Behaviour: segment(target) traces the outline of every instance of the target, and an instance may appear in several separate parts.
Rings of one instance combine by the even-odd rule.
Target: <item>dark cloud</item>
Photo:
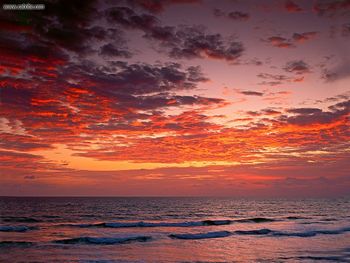
[[[228,12],[228,13],[220,9],[216,8],[213,11],[214,16],[219,17],[224,17],[237,21],[245,21],[249,19],[250,17],[250,15],[248,13],[239,11],[234,11]]]
[[[287,48],[294,47],[294,44],[289,40],[285,38],[278,36],[272,36],[274,37],[269,37],[266,41],[272,45],[273,46],[281,48]]]
[[[285,71],[288,72],[298,74],[298,75],[303,74],[309,73],[311,72],[311,68],[310,67],[307,63],[302,60],[294,60],[296,61],[292,61],[288,62],[284,68]]]
[[[318,33],[319,32],[306,32],[304,33],[295,33],[290,37],[292,38],[287,38],[279,36],[274,36],[270,37],[265,40],[262,41],[264,41],[275,47],[284,48],[289,48],[296,47],[297,43],[302,43],[309,40],[313,39]]]
[[[8,169],[13,171],[24,172],[25,175],[30,171],[34,173],[41,171],[56,171],[63,170],[67,171],[71,169],[58,165],[55,163],[45,159],[43,156],[39,155],[18,152],[16,151],[0,150],[0,167],[1,171],[5,171]],[[1,174],[5,176],[5,173]]]
[[[249,112],[245,112],[250,116],[256,117],[261,115],[262,114],[257,111],[247,111]]]
[[[188,76],[188,80],[194,82],[205,82],[209,80],[207,77],[205,77],[201,70],[201,67],[199,66],[191,66],[187,68]]]
[[[256,76],[263,79],[271,79],[277,81],[283,81],[288,80],[291,78],[285,75],[278,75],[266,73],[260,73]]]
[[[153,113],[144,114],[139,111],[152,111],[170,107],[180,107],[186,105],[220,105],[224,100],[192,96],[177,96],[168,93],[176,92],[182,90],[188,90],[196,88],[197,83],[207,81],[198,67],[190,67],[183,70],[179,64],[169,63],[164,65],[134,64],[125,64],[123,63],[116,66],[115,72],[111,73],[106,72],[98,68],[84,67],[68,67],[64,73],[69,78],[76,78],[81,79],[81,86],[87,81],[91,86],[82,91],[78,90],[78,94],[80,94],[78,109],[80,110],[80,120],[84,120],[91,129],[90,123],[95,122],[117,121],[121,123],[145,118],[150,118]],[[75,89],[71,88],[66,91],[72,96],[76,96]],[[95,106],[96,101],[100,101],[99,106]],[[82,116],[86,111],[86,121]],[[128,126],[123,124],[125,130]],[[93,99],[88,95],[93,94]],[[95,115],[90,115],[90,111]],[[107,111],[110,115],[106,116]],[[131,130],[135,128],[130,126]]]
[[[349,113],[350,105],[350,100],[346,100],[346,101],[339,102],[334,105],[329,106],[329,109],[336,112],[339,112],[347,114]]]
[[[92,22],[99,14],[97,7],[96,8],[97,1],[93,0],[88,0],[82,5],[77,1],[72,1],[64,0],[62,1],[49,1],[45,2],[45,10],[39,12],[33,11],[28,22],[32,25],[34,34],[39,35],[41,39],[45,39],[52,45],[58,45],[63,48],[77,52],[82,53],[83,51],[88,52],[92,50],[89,45],[90,39],[97,38],[103,39],[106,33],[101,27],[92,27]]]
[[[153,13],[159,13],[163,11],[168,6],[176,4],[197,4],[201,2],[201,0],[125,0],[124,2],[129,5],[133,7],[135,7],[136,6]]]
[[[32,68],[31,78],[20,81],[9,76],[3,83],[4,87],[1,91],[1,103],[0,114],[10,120],[15,119],[20,119],[26,129],[27,135],[12,135],[2,133],[0,147],[20,151],[27,151],[53,148],[54,143],[62,143],[74,145],[88,144],[85,140],[98,129],[101,134],[109,131],[134,132],[157,130],[157,127],[151,126],[151,119],[164,114],[162,110],[171,107],[181,107],[185,106],[214,108],[222,106],[226,103],[223,99],[209,98],[201,96],[185,96],[175,95],[177,91],[197,89],[198,83],[207,81],[200,68],[192,66],[185,68],[176,63],[155,64],[139,63],[129,64],[125,62],[111,62],[109,67],[102,67],[87,61],[78,63],[68,62],[54,69],[55,77],[43,75],[36,72],[36,68]],[[167,123],[161,130],[168,130],[176,126]],[[84,138],[79,137],[81,133],[86,134]],[[211,123],[201,125],[208,127]]]
[[[277,86],[283,84],[283,82],[281,81],[261,81],[263,82],[259,82],[258,85],[269,86],[274,87],[272,86]]]
[[[317,113],[322,112],[322,110],[317,108],[299,108],[295,109],[289,109],[286,111],[290,113],[301,114],[313,114]]]
[[[15,152],[15,151],[0,150],[0,166],[1,170],[5,170],[6,168],[17,169],[36,169],[41,165],[40,162],[44,160],[42,156],[26,153]]]
[[[156,17],[152,15],[135,13],[132,9],[125,7],[115,7],[107,10],[107,16],[110,22],[117,23],[127,28],[140,30],[145,33],[144,37],[147,39],[156,40],[169,56],[172,58],[180,59],[185,58],[189,59],[196,58],[208,58],[221,59],[229,61],[233,61],[240,57],[244,52],[244,48],[241,42],[233,40],[225,40],[221,34],[214,34],[208,33],[204,26],[180,26],[176,27],[168,26],[162,26]]]
[[[48,5],[47,13],[36,12],[31,19],[31,28],[19,26],[15,16],[6,19],[7,23],[0,23],[2,29],[6,28],[0,37],[0,46],[4,52],[0,53],[1,63],[0,71],[4,74],[0,80],[1,94],[0,115],[11,121],[19,119],[25,129],[25,135],[1,133],[0,146],[5,149],[20,151],[32,151],[53,148],[54,143],[62,143],[70,146],[83,145],[88,147],[91,134],[95,134],[95,130],[99,129],[101,136],[113,127],[128,132],[151,129],[152,118],[165,115],[165,108],[189,106],[196,107],[218,107],[226,103],[223,99],[209,98],[201,96],[180,96],[175,93],[179,91],[196,89],[199,83],[208,81],[199,67],[191,66],[185,69],[178,63],[149,64],[145,63],[130,63],[119,61],[92,60],[85,54],[87,50],[96,50],[91,55],[100,55],[111,60],[119,57],[128,59],[132,54],[127,48],[122,29],[141,30],[146,34],[153,31],[153,39],[167,39],[167,36],[160,34],[162,30],[166,32],[168,28],[159,26],[158,20],[150,15],[138,15],[128,7],[109,9],[107,19],[115,21],[102,28],[98,24],[102,15],[94,6],[94,2],[90,2],[79,11],[78,5],[72,4],[65,12],[67,0],[56,4]],[[177,32],[176,28],[170,27],[169,42]],[[204,123],[197,126],[207,127],[212,125]],[[52,6],[58,7],[56,14]],[[172,128],[168,123],[167,128]],[[84,134],[84,139],[79,135]]]
[[[107,84],[111,87],[116,87],[117,91],[129,94],[145,94],[157,92],[163,92],[195,88],[197,82],[202,82],[207,80],[203,75],[199,68],[190,67],[187,72],[182,70],[180,64],[174,63],[169,63],[165,65],[132,64],[124,67],[121,67],[119,72],[115,74],[110,74],[96,75],[95,78],[101,85]]]
[[[318,15],[323,16],[332,17],[338,15],[349,15],[350,13],[350,0],[319,0],[314,2],[313,9]]]
[[[338,76],[336,73],[329,70],[325,68],[325,69],[322,70],[321,74],[321,78],[326,82],[331,82],[337,80]]]
[[[342,36],[346,37],[350,36],[350,23],[346,23],[342,25]]]
[[[156,26],[151,29],[152,30],[147,31],[144,37],[148,39],[151,39],[166,43],[168,42],[175,41],[175,27],[169,26]]]
[[[45,52],[51,57],[61,56],[65,55],[68,59],[68,53],[74,52],[75,55],[82,56],[88,56],[97,52],[96,47],[96,43],[103,43],[110,42],[117,43],[119,47],[124,40],[121,31],[115,28],[101,27],[100,23],[103,17],[98,9],[97,1],[88,0],[82,5],[77,1],[70,1],[65,0],[61,1],[45,1],[45,10],[41,11],[28,11],[26,16],[22,16],[17,12],[1,12],[0,19],[5,22],[0,23],[0,27],[4,27],[5,31],[3,35],[12,41],[14,45],[6,45],[7,48],[11,47],[18,52],[23,52],[27,53],[34,52],[42,54],[46,58]],[[120,54],[123,56],[130,53],[124,45],[124,49]],[[23,30],[23,25],[26,26]],[[21,55],[27,55],[22,53]]]
[[[325,68],[322,70],[321,77],[323,79],[327,82],[332,82],[337,81],[343,79],[349,78],[350,76],[350,61],[344,59],[340,64],[330,69]]]
[[[23,177],[25,178],[23,179],[29,180],[33,180],[37,178],[33,175],[27,175]]]
[[[286,122],[290,124],[299,125],[325,124],[329,123],[333,123],[340,120],[344,120],[344,125],[338,129],[340,133],[340,129],[344,129],[344,135],[350,136],[348,128],[345,121],[350,111],[350,101],[343,101],[345,102],[340,102],[336,104],[329,107],[329,111],[324,111],[320,109],[314,108],[302,108],[292,109],[286,110],[290,113],[296,114],[288,117],[286,116],[281,116],[281,120]]]
[[[280,85],[286,82],[294,82],[298,79],[284,75],[278,74],[262,73],[258,73],[257,77],[262,79],[265,80],[257,84],[259,85],[263,85],[274,86]]]
[[[214,34],[206,33],[205,27],[197,26],[183,26],[173,30],[173,34],[169,37],[161,41],[161,45],[167,49],[170,57],[175,58],[205,58],[207,57],[215,59],[221,59],[229,61],[233,61],[239,58],[243,54],[244,50],[243,43],[236,41],[225,41],[220,34]],[[147,37],[155,37],[151,35]]]
[[[117,23],[126,28],[144,30],[144,31],[148,31],[152,29],[158,22],[158,20],[155,16],[147,14],[138,14],[134,12],[131,8],[125,7],[112,7],[105,11],[107,18],[110,23]]]
[[[216,8],[212,10],[214,11],[213,12],[214,16],[219,17],[225,16],[226,14],[223,10]]]
[[[102,46],[100,50],[100,55],[107,57],[120,57],[129,58],[131,57],[131,53],[128,50],[122,49],[110,43]]]
[[[92,82],[95,85],[90,88],[90,90],[101,95],[104,94],[109,96],[113,96],[113,94],[124,94],[135,95],[148,94],[158,92],[164,92],[191,89],[196,88],[196,83],[200,82],[204,82],[208,80],[203,74],[198,67],[190,67],[183,70],[181,64],[175,63],[157,64],[153,65],[145,63],[128,64],[122,63],[115,66],[113,72],[108,72],[101,68],[89,64],[85,65],[72,65],[65,67],[61,74],[69,78],[81,80],[83,84],[85,80]]]
[[[267,109],[263,109],[262,112],[264,115],[277,115],[281,114],[281,112],[273,109],[269,109],[269,108]]]
[[[17,152],[9,151],[0,150],[0,156],[2,156],[1,159],[3,162],[6,159],[10,159],[10,157],[14,157],[20,159],[22,158],[27,160],[41,159],[42,157],[38,155],[36,155],[25,153],[21,153]]]
[[[318,33],[319,32],[307,32],[303,33],[294,33],[292,37],[294,41],[299,42],[303,42],[311,39],[315,37]]]
[[[240,93],[244,95],[251,96],[262,96],[265,94],[261,92],[251,91],[241,91]]]
[[[19,135],[7,133],[0,133],[0,147],[4,149],[8,149],[20,151],[29,151],[36,150],[49,149],[53,148],[51,145],[43,140],[35,138],[35,137],[23,135]]]
[[[315,102],[320,103],[326,103],[331,102],[333,103],[342,101],[346,100],[350,100],[349,99],[350,92],[347,93],[341,94],[340,94],[336,96],[333,97],[329,97],[323,100],[318,100]]]
[[[289,12],[294,13],[303,11],[303,9],[298,5],[294,2],[290,0],[287,0],[285,3],[285,9]]]
[[[248,20],[250,17],[251,16],[247,13],[242,12],[238,11],[232,11],[234,12],[229,12],[227,15],[227,17],[234,20],[243,21]]]
[[[266,120],[271,121],[271,119],[266,119],[269,117],[273,117],[277,116],[277,117],[281,115],[282,114],[281,111],[277,110],[273,108],[267,108],[257,111],[247,111],[246,114],[253,117],[266,117],[262,119],[259,120]],[[253,121],[254,119],[255,118],[251,119]]]
[[[6,68],[11,69],[17,73],[24,71],[28,66],[39,68],[45,68],[47,64],[54,65],[60,64],[67,60],[68,56],[64,52],[55,46],[48,45],[47,43],[41,41],[37,41],[33,40],[30,36],[16,32],[5,32],[7,31],[1,33],[0,40],[0,46],[3,51],[0,56],[2,60],[0,64],[6,66]],[[27,57],[24,62],[23,57]],[[44,56],[45,60],[41,60]]]

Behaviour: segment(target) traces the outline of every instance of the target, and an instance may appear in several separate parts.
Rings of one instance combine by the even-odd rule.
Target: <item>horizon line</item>
[[[291,199],[295,200],[306,199],[345,199],[350,198],[350,196],[339,196],[335,197],[325,196],[320,196],[298,197],[284,197],[280,196],[270,197],[250,197],[228,196],[201,196],[197,195],[185,196],[160,196],[156,195],[152,196],[120,196],[114,195],[109,196],[79,195],[73,196],[75,195],[22,195],[24,196],[18,195],[0,195],[0,198],[221,198],[244,199],[282,199],[286,200]]]

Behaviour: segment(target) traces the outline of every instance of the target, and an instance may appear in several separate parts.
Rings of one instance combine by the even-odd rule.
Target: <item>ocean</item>
[[[0,262],[169,262],[350,262],[350,199],[264,200],[250,200],[227,198],[174,198],[138,197],[133,198],[109,197],[0,197]]]

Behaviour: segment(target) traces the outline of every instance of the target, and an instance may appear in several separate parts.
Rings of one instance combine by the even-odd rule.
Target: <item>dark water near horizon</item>
[[[74,197],[0,197],[0,262],[162,262],[350,262],[350,199],[316,200],[241,200],[230,198],[164,198]]]

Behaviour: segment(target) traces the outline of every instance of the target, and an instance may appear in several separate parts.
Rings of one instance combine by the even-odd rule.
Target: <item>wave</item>
[[[299,256],[295,257],[284,257],[278,258],[284,261],[287,260],[301,261],[302,260],[312,260],[312,262],[318,261],[325,262],[323,261],[330,262],[348,262],[348,257],[340,256]]]
[[[202,224],[206,226],[217,225],[228,225],[233,223],[235,221],[229,220],[205,220],[201,222],[204,223]]]
[[[299,220],[312,219],[310,217],[306,217],[296,216],[288,216],[284,218],[287,218],[285,219],[292,220]]]
[[[275,219],[269,218],[258,217],[256,218],[252,218],[242,219],[236,220],[236,222],[249,223],[257,223],[274,222],[279,220]]]
[[[232,223],[234,221],[230,220],[204,220],[202,221],[171,222],[142,222],[144,221],[136,222],[122,222],[106,223],[84,224],[68,224],[68,226],[72,226],[84,228],[93,227],[117,228],[121,228],[144,227],[188,227],[203,226],[228,225]]]
[[[230,236],[232,233],[228,231],[216,231],[216,232],[198,233],[177,234],[172,234],[168,236],[175,239],[200,239],[217,238],[221,238]]]
[[[20,241],[0,241],[0,247],[18,246],[30,246],[34,244],[32,242]]]
[[[105,245],[122,244],[136,242],[144,242],[148,241],[152,239],[150,236],[133,236],[131,237],[116,238],[108,237],[82,237],[67,239],[57,240],[53,241],[54,243],[65,244],[95,244]]]
[[[208,226],[216,226],[229,225],[237,222],[242,223],[255,223],[272,222],[277,221],[276,219],[266,218],[247,218],[249,219],[227,220],[226,219],[220,220],[208,220],[196,221],[174,222],[146,222],[142,221],[136,222],[107,222],[87,224],[64,224],[64,226],[68,226],[86,228],[93,227],[116,228],[121,228],[144,227],[185,227]]]
[[[233,232],[234,234],[241,235],[268,235],[278,237],[312,237],[318,235],[335,235],[342,234],[348,232],[350,232],[350,227],[345,227],[347,228],[343,228],[332,230],[314,230],[302,232],[289,232],[277,231],[265,228],[264,229],[250,230],[238,230]]]
[[[39,229],[35,227],[21,226],[0,226],[0,232],[25,232],[30,230],[34,230]]]
[[[273,232],[274,231],[269,229],[263,228],[265,229],[251,230],[240,230],[234,231],[234,234],[241,235],[265,235],[269,234]]]
[[[350,232],[350,227],[344,227],[346,228],[342,228],[333,230],[314,230],[303,232],[274,232],[273,235],[275,236],[300,237],[312,237],[318,235],[334,235],[343,234],[347,232]]]
[[[329,222],[338,221],[338,219],[334,218],[323,218],[325,219],[320,219],[320,221]]]
[[[117,228],[130,227],[185,227],[200,226],[204,224],[201,222],[163,222],[165,223],[159,222],[161,223],[146,222],[140,221],[142,222],[128,223],[103,223],[102,225],[105,227]]]

